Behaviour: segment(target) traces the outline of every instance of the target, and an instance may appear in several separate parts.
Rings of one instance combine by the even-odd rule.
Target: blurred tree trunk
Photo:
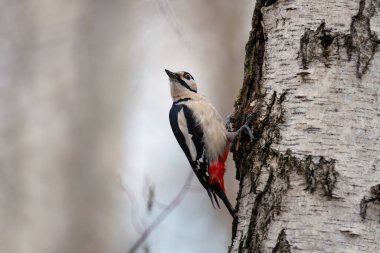
[[[233,121],[237,126],[243,122],[244,116],[256,106],[258,114],[252,128],[257,139],[252,142],[242,138],[233,148],[237,171],[237,177],[240,182],[237,206],[238,217],[234,222],[230,252],[380,252],[380,206],[379,202],[380,162],[378,155],[380,151],[380,108],[378,98],[380,90],[380,73],[379,40],[376,34],[380,33],[380,2],[375,0],[301,1],[257,1],[252,20],[252,28],[246,48],[244,83],[235,105],[236,109]]]
[[[87,1],[70,2],[64,1],[6,1],[1,3],[0,28],[2,43],[0,47],[0,140],[0,252],[24,253],[29,252],[53,253],[66,252],[120,252],[120,203],[119,168],[122,164],[124,98],[125,90],[121,77],[125,75],[125,70],[115,68],[122,65],[118,61],[120,42],[117,17],[123,17],[124,4],[114,1],[110,5]],[[108,31],[106,37],[102,31]]]

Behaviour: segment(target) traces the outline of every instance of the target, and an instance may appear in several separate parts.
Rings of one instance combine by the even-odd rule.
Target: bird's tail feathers
[[[216,185],[213,190],[214,194],[214,198],[215,196],[215,194],[223,201],[225,205],[232,217],[235,217],[235,211],[228,199],[225,193],[220,186]],[[216,199],[215,197],[216,202],[218,203]],[[219,204],[218,205],[219,207]]]
[[[216,208],[214,202],[215,199],[215,202],[218,208],[220,209],[220,206],[217,199],[216,195],[214,191],[210,189],[207,189],[207,192],[210,198],[212,204],[214,208]]]

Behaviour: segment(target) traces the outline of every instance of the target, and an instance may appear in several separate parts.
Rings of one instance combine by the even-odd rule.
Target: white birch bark
[[[231,252],[380,252],[380,205],[379,201],[380,165],[379,153],[380,149],[380,105],[378,99],[380,92],[380,64],[378,35],[380,31],[380,0],[355,0],[313,1],[309,0],[257,1],[253,19],[251,36],[247,46],[244,84],[236,105],[235,123],[241,122],[243,113],[249,111],[253,104],[260,106],[259,116],[253,127],[257,139],[253,144],[243,140],[233,148],[240,178],[240,190],[237,203],[238,217],[234,224]]]

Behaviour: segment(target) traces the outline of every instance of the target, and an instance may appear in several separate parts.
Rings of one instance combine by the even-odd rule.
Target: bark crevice
[[[278,1],[276,0],[266,0],[265,5],[267,7],[272,5],[276,3]]]

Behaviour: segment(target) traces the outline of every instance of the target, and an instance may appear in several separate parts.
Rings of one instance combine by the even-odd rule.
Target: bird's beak
[[[170,71],[166,69],[165,70],[165,71],[171,80],[172,79],[177,80],[178,79],[178,75],[177,74]]]

